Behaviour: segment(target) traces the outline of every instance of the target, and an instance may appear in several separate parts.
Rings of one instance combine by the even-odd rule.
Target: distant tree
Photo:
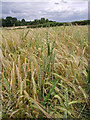
[[[15,17],[11,18],[13,17],[10,16],[6,17],[5,21],[3,18],[3,24],[8,27],[11,26],[16,26],[17,24],[17,18]]]
[[[21,22],[24,23],[25,23],[25,19],[22,19]]]
[[[53,22],[51,19],[49,22]]]
[[[50,20],[46,19],[45,21],[45,18],[41,18],[40,20],[36,19],[33,21],[25,21],[25,19],[20,20],[22,21],[18,20],[16,19],[18,18],[9,16],[5,18],[6,19],[2,18],[0,20],[0,26],[6,27],[15,26],[20,26],[29,25],[29,27],[34,27],[32,28],[39,27],[47,27],[62,26],[63,25],[67,26],[70,24],[66,22],[63,23]],[[76,21],[70,23],[73,25],[77,25],[75,24],[80,25],[90,25],[90,20],[85,20],[83,21]]]
[[[32,25],[32,22],[30,20],[29,25]]]
[[[50,22],[48,21],[50,20],[46,19],[46,23]]]
[[[13,21],[11,16],[7,16],[9,17],[6,17],[6,27],[13,26]]]
[[[2,18],[2,26],[5,27],[6,27],[6,20]]]
[[[0,18],[0,28],[2,25],[2,18]]]
[[[41,18],[40,22],[42,23],[40,24],[44,24],[45,22],[45,18]]]
[[[35,19],[35,21],[34,19],[35,25],[40,23],[39,20]]]
[[[17,26],[17,19],[18,18],[14,17],[13,16],[12,21],[13,26]]]
[[[21,26],[21,21],[19,20],[18,19],[15,25],[17,26]]]
[[[24,26],[26,22],[25,23],[25,19],[22,19],[20,23],[22,27],[23,26]]]
[[[35,25],[39,24],[37,19],[36,19],[31,23],[34,25]]]
[[[51,22],[51,24],[53,27],[56,26],[56,22]]]

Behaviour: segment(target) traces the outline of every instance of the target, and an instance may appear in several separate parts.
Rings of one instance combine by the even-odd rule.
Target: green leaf
[[[57,80],[52,88],[50,92],[44,101],[44,105],[45,103],[48,99],[53,91],[55,87],[58,82],[58,80]]]
[[[10,86],[7,80],[7,79],[4,78],[4,80],[3,78],[4,84],[7,90],[12,101],[13,101],[13,98],[12,93],[10,89]]]

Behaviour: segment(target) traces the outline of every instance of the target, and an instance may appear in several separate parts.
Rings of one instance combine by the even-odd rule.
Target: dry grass
[[[86,87],[88,84],[87,77],[88,73],[87,73],[86,69],[88,69],[88,60],[87,62],[88,54],[88,30],[87,26],[71,26],[73,25],[65,27],[65,26],[60,27],[46,28],[24,29],[20,29],[10,30],[2,29],[2,66],[2,74],[3,78],[2,83],[2,90],[3,112],[3,116],[13,118],[19,118],[17,117],[24,118],[22,117],[37,118],[43,117],[52,118],[65,118],[69,117],[76,118],[81,118],[81,112],[85,107],[88,103],[88,93]]]

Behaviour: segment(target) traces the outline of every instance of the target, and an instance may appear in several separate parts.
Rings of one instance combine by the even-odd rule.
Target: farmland
[[[83,113],[89,106],[89,86],[88,81],[89,83],[88,72],[88,26],[77,26],[79,25],[74,26],[70,25],[71,26],[61,26],[45,28],[31,28],[17,29],[9,30],[2,27],[2,60],[1,58],[2,66],[2,104],[3,108],[2,109],[2,116],[6,118],[62,118],[80,118],[87,117],[86,112],[84,116]]]

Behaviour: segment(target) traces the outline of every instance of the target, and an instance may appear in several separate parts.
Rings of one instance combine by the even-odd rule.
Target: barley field
[[[11,29],[2,28],[2,55],[1,59],[2,65],[2,96],[1,94],[2,100],[2,117],[11,119],[12,118],[50,118],[85,118],[89,115],[85,110],[90,107],[89,100],[89,92],[88,61],[88,26],[77,26],[79,25],[74,26],[70,25],[70,26],[53,27],[47,28],[31,28],[17,29],[9,30]]]

